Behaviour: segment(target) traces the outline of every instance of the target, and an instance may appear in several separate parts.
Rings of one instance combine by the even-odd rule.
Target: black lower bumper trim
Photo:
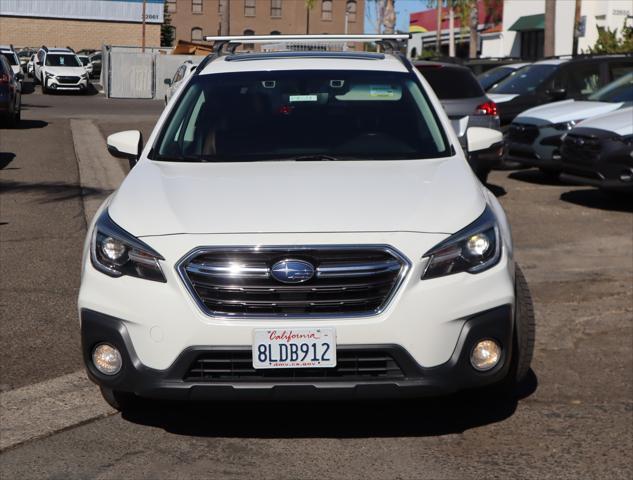
[[[250,346],[225,347],[209,346],[194,346],[183,351],[167,370],[150,369],[139,361],[123,320],[90,310],[81,310],[81,328],[83,357],[90,378],[99,385],[115,390],[135,393],[141,397],[181,400],[321,399],[414,397],[445,394],[495,383],[502,380],[508,372],[511,355],[513,328],[513,310],[511,305],[505,305],[471,316],[465,321],[453,353],[449,361],[439,366],[428,368],[420,366],[404,348],[398,345],[338,345],[339,352],[362,351],[388,352],[395,360],[404,374],[403,378],[393,379],[360,379],[348,380],[344,378],[316,380],[260,379],[256,382],[250,381],[216,382],[183,380],[192,364],[201,353],[222,350],[242,351],[250,350]],[[469,356],[477,341],[490,337],[501,343],[503,349],[500,363],[489,372],[478,372],[470,366]],[[123,368],[116,376],[106,376],[99,373],[92,364],[91,355],[95,346],[103,342],[110,343],[120,350],[123,360]]]

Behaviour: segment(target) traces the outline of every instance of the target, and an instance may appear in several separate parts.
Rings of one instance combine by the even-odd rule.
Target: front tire
[[[113,408],[118,411],[124,411],[132,409],[138,405],[139,399],[137,396],[132,393],[119,391],[103,387],[100,387],[101,393],[105,401]]]
[[[526,378],[530,369],[535,343],[535,320],[532,300],[527,283],[520,267],[516,264],[515,283],[515,322],[513,336],[513,345],[508,374],[502,381],[491,387],[494,394],[508,397],[516,394],[517,388]]]

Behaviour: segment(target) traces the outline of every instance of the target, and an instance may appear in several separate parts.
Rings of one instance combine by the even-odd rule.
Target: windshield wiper
[[[329,155],[321,154],[318,154],[314,155],[307,155],[294,157],[289,160],[300,161],[339,161],[339,159],[335,157]]]

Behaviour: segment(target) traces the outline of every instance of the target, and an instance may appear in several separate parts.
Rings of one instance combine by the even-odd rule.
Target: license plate
[[[334,328],[298,328],[282,329],[255,329],[253,335],[253,344],[252,348],[253,366],[256,369],[292,368],[323,368],[336,366],[336,332]]]

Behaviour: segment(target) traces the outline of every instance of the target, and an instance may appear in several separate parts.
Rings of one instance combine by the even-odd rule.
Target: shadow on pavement
[[[88,197],[97,196],[107,196],[112,191],[93,188],[81,188],[76,184],[71,184],[60,182],[40,182],[32,183],[16,181],[0,181],[0,190],[4,193],[33,193],[46,195],[46,199],[42,200],[42,203],[53,201],[61,201],[84,196]]]
[[[548,174],[536,169],[531,169],[529,170],[523,170],[514,172],[508,175],[508,178],[538,185],[548,185],[552,186],[573,185],[568,182],[563,182],[559,179],[557,174]]]
[[[25,81],[27,80],[23,81],[22,86],[21,94],[24,95],[32,94],[35,90],[35,86],[33,82],[31,81]]]
[[[560,199],[566,202],[585,207],[603,210],[626,212],[633,212],[633,193],[615,192],[607,192],[597,189],[582,189],[569,191],[561,194]]]
[[[321,402],[193,403],[142,401],[137,409],[124,412],[123,418],[134,423],[161,428],[168,432],[181,435],[207,437],[304,438],[330,437],[337,438],[423,436],[433,436],[464,432],[469,429],[502,421],[513,415],[520,400],[532,394],[537,389],[537,377],[531,370],[528,377],[518,389],[514,397],[503,398],[488,391],[466,393],[432,399],[375,401]]]
[[[20,122],[15,125],[10,126],[6,125],[2,125],[2,128],[13,130],[32,129],[45,128],[48,124],[48,122],[41,120],[35,120],[21,119]]]
[[[0,170],[6,168],[11,162],[15,157],[15,154],[10,152],[0,152]]]
[[[497,198],[505,196],[507,193],[506,189],[498,185],[487,183],[485,185]]]

